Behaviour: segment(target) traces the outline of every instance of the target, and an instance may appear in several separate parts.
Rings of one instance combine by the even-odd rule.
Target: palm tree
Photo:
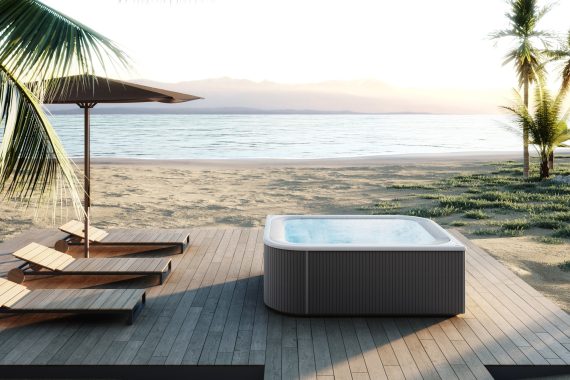
[[[504,107],[515,115],[520,128],[527,128],[531,138],[531,142],[536,148],[540,158],[540,179],[547,178],[550,174],[549,159],[555,148],[570,139],[570,133],[566,121],[569,116],[568,110],[562,116],[562,108],[566,92],[567,91],[561,90],[556,97],[552,96],[541,78],[538,78],[534,98],[535,106],[532,113],[527,105],[525,105],[518,92],[516,92],[517,99],[515,107]]]
[[[570,30],[564,39],[556,50],[547,50],[546,53],[551,61],[558,61],[562,63],[561,70],[561,91],[568,91],[570,88]],[[550,169],[554,169],[554,152],[549,161],[549,165]]]
[[[505,14],[510,24],[508,29],[502,30],[491,34],[491,39],[501,39],[508,38],[514,42],[515,46],[506,54],[504,64],[513,63],[517,72],[519,87],[524,89],[523,102],[528,108],[529,98],[529,86],[534,83],[543,70],[543,65],[541,62],[541,50],[535,46],[537,41],[542,43],[545,49],[548,47],[548,41],[550,34],[546,32],[536,30],[537,24],[540,20],[548,11],[550,7],[539,8],[537,5],[537,0],[507,0],[510,7],[510,13]],[[523,126],[523,132],[524,176],[528,178],[529,170],[529,153],[528,149],[529,139],[529,132],[528,128]]]
[[[76,211],[81,212],[80,194],[81,189],[73,164],[67,156],[55,131],[44,113],[41,103],[43,97],[41,84],[48,80],[72,74],[94,75],[96,68],[105,71],[109,64],[115,68],[128,66],[128,58],[112,41],[74,20],[36,0],[0,0],[0,130],[3,134],[0,150],[0,192],[5,198],[23,202],[26,206],[33,205],[37,207],[47,204],[55,206],[69,198]]]

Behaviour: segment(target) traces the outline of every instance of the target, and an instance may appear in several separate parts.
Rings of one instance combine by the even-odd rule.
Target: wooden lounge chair
[[[22,285],[0,278],[0,312],[17,314],[30,313],[62,313],[85,314],[119,314],[126,315],[128,324],[132,324],[144,306],[146,299],[145,289],[50,289],[32,290]]]
[[[183,253],[189,243],[189,234],[187,230],[183,229],[120,229],[108,231],[89,226],[89,237],[90,243],[99,245],[130,246],[174,246],[179,248],[179,253]],[[81,245],[84,238],[84,223],[76,220],[72,220],[59,227],[60,230],[70,235],[69,236],[56,242],[55,249],[61,252],[67,252],[70,245]]]
[[[22,283],[27,275],[142,275],[157,275],[161,285],[171,271],[171,260],[167,258],[75,258],[69,255],[36,243],[31,243],[12,254],[16,257],[26,262],[22,265],[9,271],[8,277],[11,281]]]

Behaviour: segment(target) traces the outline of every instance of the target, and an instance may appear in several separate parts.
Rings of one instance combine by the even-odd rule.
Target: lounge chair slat
[[[162,271],[162,269],[160,268],[162,265],[162,261],[160,260],[156,260],[156,265],[153,266],[149,266],[147,269],[152,272],[157,271]]]
[[[85,289],[80,295],[75,297],[75,301],[71,302],[68,306],[69,309],[83,309],[88,308],[88,304],[89,305],[98,297],[101,292],[98,292],[99,289]]]
[[[94,231],[92,236],[90,236],[90,240],[95,241],[97,241],[105,237],[106,235],[106,233],[100,230],[98,231]]]
[[[113,296],[114,292],[102,292],[97,299],[93,300],[95,301],[89,305],[88,308],[92,310],[100,309],[102,305],[104,305],[111,296]]]
[[[28,304],[32,303],[35,300],[39,298],[43,298],[47,297],[51,294],[56,292],[57,289],[44,289],[40,290],[37,290],[33,291],[27,296],[21,299],[16,302],[14,302],[12,306],[9,307],[13,308],[26,308]]]
[[[14,252],[14,255],[25,260],[30,259],[32,259],[43,252],[44,252],[45,248],[45,246],[40,245],[36,243],[31,243],[29,244],[23,248]]]
[[[59,274],[81,275],[86,273],[95,274],[95,273],[108,274],[128,275],[132,273],[143,274],[152,274],[161,275],[161,281],[169,265],[171,259],[163,258],[96,258],[88,259],[82,258],[76,259],[69,255],[62,253],[50,248],[43,247],[41,255],[35,255],[36,259],[27,259],[26,261],[50,270]],[[18,258],[19,251],[13,254]]]
[[[107,261],[104,259],[87,259],[89,260],[87,265],[80,271],[83,272],[95,272],[99,270],[99,268]]]
[[[69,264],[65,269],[65,271],[77,272],[82,270],[88,265],[90,261],[81,259],[78,259]]]
[[[126,299],[122,307],[127,308],[125,309],[130,309],[134,307],[138,301],[142,296],[144,292],[144,290],[140,289],[131,289],[132,291],[130,298]]]
[[[117,291],[115,292],[102,303],[99,307],[99,309],[113,308],[112,307],[112,305],[125,293],[127,289],[117,289]]]
[[[99,266],[97,270],[103,272],[109,272],[116,271],[117,266],[117,262],[115,262],[115,259],[105,260],[98,259],[96,260],[101,261],[102,265]]]
[[[23,285],[17,284],[13,282],[3,278],[0,278],[0,287],[1,285],[3,289],[11,289],[14,287],[18,287],[22,289],[27,289],[27,287]]]
[[[23,289],[20,287],[14,287],[0,296],[0,306],[5,306],[6,303],[13,303],[17,301],[27,294],[28,290],[28,289],[24,287]]]
[[[125,303],[128,302],[129,298],[131,298],[133,293],[133,289],[126,289],[124,293],[119,297],[111,304],[109,305],[113,308],[120,308],[124,307]],[[108,304],[104,304],[102,308],[103,308]]]
[[[24,247],[24,248],[13,253],[14,256],[25,261],[31,262],[33,263],[52,270],[56,269],[58,265],[65,261],[66,258],[72,258],[71,256],[44,246],[34,243],[29,244],[34,246],[32,250],[26,249],[30,247],[28,246]],[[24,251],[24,254],[20,253]],[[56,265],[52,265],[53,262]]]
[[[166,259],[158,258],[156,260],[156,265],[153,270],[154,271],[164,271],[167,267],[167,265],[170,260]]]
[[[102,243],[107,244],[111,243],[116,242],[128,241],[127,237],[128,237],[127,231],[120,229],[113,229],[112,232],[108,234]]]
[[[144,266],[139,266],[138,271],[142,272],[146,272],[150,273],[155,272],[162,272],[165,266],[161,264],[166,263],[170,260],[166,259],[157,258],[155,259],[149,259],[148,265]],[[162,266],[162,268],[157,270],[156,268]]]
[[[81,289],[59,289],[59,290],[47,296],[43,300],[39,299],[33,304],[33,308],[65,308],[66,304],[70,303],[70,298]]]
[[[6,307],[11,307],[15,304],[19,302],[23,299],[30,293],[33,292],[29,289],[23,289],[17,294],[9,300],[5,302],[3,302],[3,306]]]
[[[36,312],[65,313],[84,313],[88,312],[115,313],[119,312],[128,316],[128,322],[132,323],[138,314],[140,307],[139,303],[144,304],[145,289],[53,289],[33,290],[0,277],[0,288],[2,292],[0,296],[0,311],[11,313],[32,313]]]
[[[129,270],[133,272],[137,272],[141,271],[145,267],[143,262],[137,262],[133,264],[134,265],[130,267]],[[146,262],[149,263],[150,263],[150,261]]]
[[[128,259],[121,260],[121,263],[118,269],[120,271],[126,271],[129,267],[133,265],[132,261],[128,260]]]
[[[180,248],[180,254],[188,243],[189,239],[189,230],[185,229],[137,229],[133,230],[125,229],[115,229],[109,232],[90,226],[90,240],[93,244],[112,245],[160,246],[176,246]],[[60,230],[76,238],[83,239],[84,235],[83,231],[84,227],[83,223],[75,220],[72,220],[60,227]]]
[[[140,268],[143,263],[139,261],[134,261],[128,268],[126,271],[129,272],[135,272],[139,271]]]
[[[84,224],[81,222],[76,220],[72,220],[67,223],[63,225],[59,228],[60,230],[80,238],[84,239]],[[89,225],[89,240],[94,242],[98,242],[105,238],[109,233],[105,231]]]
[[[157,265],[154,270],[155,271],[161,271],[167,270],[168,266],[168,265],[170,262],[170,260],[166,259],[158,259],[157,261]]]
[[[34,243],[30,243],[15,251],[16,252],[21,256],[23,257],[27,257],[32,256],[32,258],[34,254],[31,254],[30,256],[30,252],[36,249],[38,249],[38,245]]]
[[[27,259],[36,263],[46,268],[53,270],[55,266],[52,266],[52,263],[56,263],[62,259],[62,255],[56,254],[51,254],[51,252],[50,251],[46,249],[40,254],[36,256],[32,259]]]
[[[68,257],[67,259],[60,264],[58,266],[56,269],[61,271],[66,269],[70,264],[76,261],[76,259],[72,257]]]
[[[65,256],[58,257],[57,259],[50,263],[50,265],[51,269],[56,270],[62,270],[66,268],[71,262],[75,261],[75,259],[69,255],[65,255]]]
[[[5,281],[0,282],[0,296],[12,288],[17,284],[10,281],[3,280]]]

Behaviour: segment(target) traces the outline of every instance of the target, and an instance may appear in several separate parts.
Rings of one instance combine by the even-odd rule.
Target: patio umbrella
[[[45,103],[52,104],[76,104],[84,110],[84,213],[84,251],[85,257],[89,257],[89,232],[91,199],[90,194],[90,110],[99,103],[134,103],[147,102],[178,103],[201,99],[200,97],[122,81],[95,76],[69,76],[71,77],[60,78],[46,83],[45,92],[47,94]]]

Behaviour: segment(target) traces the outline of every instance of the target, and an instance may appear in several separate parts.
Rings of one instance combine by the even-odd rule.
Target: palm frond
[[[537,24],[540,20],[550,9],[550,7],[538,8],[536,0],[509,0],[510,12],[505,14],[510,24],[507,29],[497,31],[490,34],[491,39],[501,40],[507,38],[512,41],[516,46],[506,54],[503,65],[512,63],[515,67],[520,88],[526,84],[530,84],[536,81],[544,69],[543,60],[544,56],[543,52],[551,47],[551,40],[554,36],[553,33],[536,29]],[[542,50],[537,48],[538,42],[543,46]]]
[[[40,102],[50,98],[51,94],[46,92],[45,83],[49,82],[60,92],[68,88],[65,78],[62,84],[59,80],[73,74],[88,76],[100,71],[129,69],[131,61],[115,43],[95,31],[36,0],[0,0],[0,129],[4,128],[3,138],[0,147],[0,192],[6,197],[19,200],[27,205],[40,206],[47,203],[56,204],[58,199],[69,198],[80,217],[80,187],[74,172],[73,163],[68,159],[56,134],[42,110]]]
[[[0,191],[5,197],[22,202],[26,205],[34,204],[36,206],[51,205],[54,211],[61,201],[69,200],[78,215],[81,215],[81,202],[79,196],[81,188],[72,163],[68,158],[63,147],[50,123],[42,111],[38,100],[25,85],[21,83],[4,67],[0,65],[0,114],[2,118],[3,138],[0,147]]]
[[[36,0],[1,0],[0,5],[0,60],[15,76],[20,77],[25,74],[38,80],[49,79],[67,74],[73,69],[82,74],[94,74],[96,67],[105,70],[108,63],[129,66],[129,61],[124,52],[111,40],[73,19],[68,17]]]
[[[561,40],[557,49],[551,50],[546,50],[545,55],[549,58],[549,62],[561,62],[560,68],[561,82],[561,90],[566,92],[570,87],[570,30],[565,37],[565,39]]]
[[[36,0],[1,0],[0,5],[0,62],[17,78],[26,82],[36,81],[40,83],[48,79],[52,79],[72,74],[84,74],[93,75],[98,70],[106,73],[108,69],[121,70],[130,67],[129,58],[114,42],[79,22]]]
[[[513,106],[506,106],[501,108],[507,109],[516,116],[517,123],[520,129],[528,128],[531,143],[535,145],[540,156],[544,159],[548,159],[549,154],[558,146],[570,139],[570,135],[566,123],[570,111],[562,112],[566,92],[562,90],[554,97],[545,84],[544,78],[539,75],[534,94],[534,108],[532,113],[524,103],[519,95],[515,101]]]

